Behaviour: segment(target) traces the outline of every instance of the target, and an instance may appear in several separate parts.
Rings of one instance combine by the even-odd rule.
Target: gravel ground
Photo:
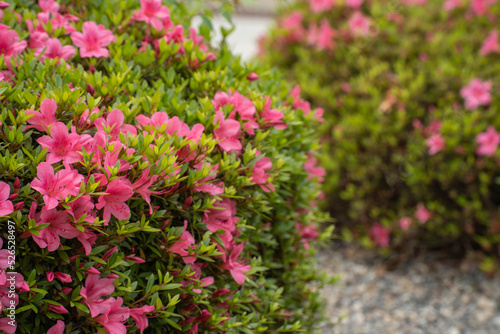
[[[333,275],[340,275],[341,280],[337,285],[325,288],[323,293],[328,303],[326,316],[337,325],[324,327],[323,334],[488,334],[500,334],[500,277],[487,278],[473,265],[465,261],[459,263],[441,259],[435,254],[427,254],[400,265],[392,271],[387,270],[384,260],[372,252],[361,249],[357,246],[349,245],[321,251],[320,256],[322,270]]]

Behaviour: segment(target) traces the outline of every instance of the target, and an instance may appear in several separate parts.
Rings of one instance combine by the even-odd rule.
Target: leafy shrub
[[[194,28],[189,28],[192,15],[203,13],[202,35],[210,38],[210,14],[200,2],[168,2],[168,8],[158,0],[65,1],[59,4],[52,0],[20,1],[8,4],[1,1],[2,25],[0,29],[0,122],[0,207],[1,241],[0,301],[3,316],[0,320],[0,332],[13,333],[214,333],[297,332],[302,325],[307,332],[321,317],[320,296],[313,289],[331,279],[317,273],[309,243],[328,236],[329,231],[320,234],[317,227],[325,218],[313,205],[319,192],[314,161],[316,115],[293,105],[301,101],[277,72],[244,65],[226,49],[212,50]]]
[[[498,149],[500,122],[497,113],[500,107],[498,76],[500,72],[497,16],[500,12],[500,4],[495,1],[435,1],[417,0],[327,1],[299,1],[284,11],[277,25],[263,41],[263,55],[269,62],[282,68],[287,76],[300,82],[307,99],[325,109],[324,141],[329,145],[323,160],[329,175],[325,181],[329,208],[348,239],[355,238],[368,246],[395,247],[410,252],[420,245],[455,249],[459,251],[481,249],[487,254],[498,255],[500,242],[499,203],[498,191],[500,187]],[[482,269],[495,272],[497,265],[493,257],[483,257]]]

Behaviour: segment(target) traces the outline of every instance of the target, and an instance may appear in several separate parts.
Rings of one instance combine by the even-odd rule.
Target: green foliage
[[[327,217],[311,204],[319,195],[318,180],[309,176],[303,166],[318,145],[314,116],[294,107],[289,86],[277,71],[244,64],[225,48],[211,49],[187,32],[181,33],[182,41],[164,40],[165,31],[159,31],[144,22],[132,19],[135,11],[140,9],[139,1],[125,0],[80,1],[62,1],[59,12],[78,16],[81,20],[69,22],[80,32],[85,21],[94,21],[112,32],[116,40],[107,46],[109,57],[84,57],[80,47],[74,59],[44,58],[30,47],[10,59],[0,58],[0,69],[6,78],[0,82],[0,186],[9,187],[14,211],[0,218],[3,241],[8,239],[10,222],[15,224],[17,271],[19,303],[16,309],[17,333],[40,334],[62,321],[66,328],[59,333],[113,333],[106,325],[109,309],[91,317],[90,303],[81,289],[89,288],[91,277],[113,279],[114,291],[103,294],[99,301],[122,300],[121,309],[127,312],[149,305],[147,333],[217,333],[312,332],[322,317],[322,299],[316,289],[334,280],[318,273],[314,258],[315,250],[307,245],[317,239],[327,241],[330,232],[302,235],[297,225],[314,231]],[[215,94],[239,92],[255,109],[255,133],[242,130],[248,119],[235,116],[241,150],[223,150],[222,119],[229,119],[236,106],[228,105],[216,110]],[[55,173],[74,173],[68,182],[81,179],[72,193],[59,199],[50,209],[45,195],[35,188],[35,179],[43,177],[41,169],[51,165]],[[19,0],[3,11],[3,23],[15,29],[23,41],[34,35],[27,30],[29,19],[36,26],[40,10],[35,1]],[[189,2],[166,1],[174,26],[181,23],[187,31],[193,15],[202,13],[205,22],[199,32],[206,38],[211,37],[210,14],[201,1]],[[63,151],[41,145],[45,137],[55,137],[58,123],[63,123],[75,141],[62,144],[78,154],[78,161],[53,160]],[[58,105],[54,120],[44,129],[35,120],[49,100]],[[73,45],[67,28],[51,29],[52,20],[42,28],[65,45]],[[275,110],[283,115],[281,128],[263,120],[267,99]],[[234,230],[211,230],[206,227],[215,220],[234,221]],[[116,323],[131,333],[142,331],[137,321],[131,317]],[[237,283],[234,272],[238,266],[245,266],[243,283]],[[79,216],[74,213],[76,202],[92,206]],[[64,226],[56,226],[55,218],[45,219],[43,215],[48,212],[63,218]],[[55,272],[69,275],[70,282],[52,278]],[[267,158],[272,167],[263,170],[257,162]],[[111,115],[124,115],[123,123],[113,121]],[[246,79],[252,71],[260,75],[256,81]],[[168,115],[168,120],[152,121],[157,115]],[[124,206],[131,210],[127,218],[122,218]],[[210,218],[220,211],[229,217]],[[149,192],[152,210],[143,194]],[[55,312],[56,306],[64,307],[68,312]],[[142,176],[150,183],[140,187]],[[79,237],[65,236],[69,229]],[[111,184],[121,184],[114,194]],[[211,186],[210,191],[200,190],[202,185]],[[132,188],[133,195],[120,200]],[[204,129],[195,135],[195,125]],[[57,241],[48,239],[58,232]],[[263,174],[267,180],[256,181]]]

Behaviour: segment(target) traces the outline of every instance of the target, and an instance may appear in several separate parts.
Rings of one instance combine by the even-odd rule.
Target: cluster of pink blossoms
[[[116,39],[112,32],[102,25],[91,21],[83,22],[81,33],[73,25],[81,19],[73,15],[60,13],[60,5],[54,0],[38,0],[41,12],[37,14],[37,19],[33,21],[29,19],[25,20],[29,35],[29,41],[19,41],[19,34],[6,25],[0,24],[0,53],[11,70],[11,58],[22,53],[27,47],[34,50],[34,54],[42,60],[47,59],[61,59],[68,61],[76,55],[75,45],[79,50],[80,58],[91,58],[110,57],[108,48]],[[140,51],[144,51],[147,44],[152,44],[158,49],[160,40],[164,39],[168,44],[175,43],[180,45],[179,52],[184,53],[183,43],[190,40],[202,50],[206,52],[205,60],[214,60],[215,56],[209,50],[208,46],[204,44],[202,36],[197,36],[195,29],[190,28],[189,37],[184,37],[184,28],[180,25],[174,26],[170,20],[169,9],[161,4],[161,0],[141,0],[142,7],[133,16],[132,21],[141,21],[164,33],[164,37],[153,41],[147,36]],[[62,30],[64,35],[68,35],[74,45],[63,45],[60,34],[56,35],[56,30]],[[0,75],[0,80],[7,79],[12,75],[12,71],[3,71]],[[0,20],[2,10],[10,7],[8,3],[0,1]],[[192,65],[198,66],[197,59]]]
[[[37,235],[27,232],[21,237],[32,238],[40,248],[46,248],[50,253],[61,248],[62,238],[68,240],[77,239],[81,245],[81,251],[89,255],[98,238],[97,234],[86,226],[78,229],[75,225],[79,222],[93,223],[101,216],[106,227],[113,217],[122,220],[129,219],[130,211],[127,201],[134,197],[141,197],[149,206],[149,213],[153,212],[151,194],[159,195],[177,188],[159,191],[154,190],[167,175],[151,174],[152,169],[148,168],[134,178],[128,174],[134,166],[119,156],[133,154],[134,150],[120,141],[120,135],[135,136],[139,133],[150,134],[154,131],[179,136],[198,144],[205,127],[199,124],[190,127],[177,117],[170,117],[164,112],[156,112],[150,117],[143,115],[137,116],[137,125],[126,124],[124,113],[116,108],[108,112],[96,110],[84,112],[70,129],[57,119],[58,104],[52,99],[44,99],[39,110],[28,110],[28,128],[33,128],[44,134],[37,139],[41,147],[47,150],[46,160],[37,166],[37,176],[31,183],[31,187],[38,192],[43,203],[40,208],[35,200],[30,207],[29,218],[35,220],[36,225],[47,224]],[[272,127],[282,130],[288,126],[282,121],[284,115],[272,107],[271,98],[265,97],[265,105],[258,111],[252,102],[238,92],[216,93],[213,102],[216,113],[214,133],[221,151],[239,153],[242,148],[239,139],[243,136],[253,136],[256,129]],[[153,312],[155,307],[147,305],[136,308],[125,307],[121,298],[108,297],[114,292],[113,280],[117,277],[111,274],[101,279],[99,270],[92,268],[86,271],[87,277],[81,296],[95,319],[109,333],[126,333],[125,324],[131,316],[142,333],[148,324],[145,313]],[[220,237],[224,244],[218,244],[222,261],[221,268],[228,271],[237,283],[244,284],[245,274],[252,267],[239,258],[245,244],[234,241],[239,235],[236,202],[227,198],[214,204],[215,208],[205,213],[203,221],[211,232],[225,231]],[[201,278],[202,265],[189,249],[196,249],[195,239],[187,229],[189,223],[185,220],[182,235],[166,250],[179,256],[198,273],[191,280],[199,280],[203,287],[214,283],[214,277]],[[260,157],[251,171],[251,180],[265,191],[270,192],[275,190],[271,180],[272,163],[269,157]],[[193,186],[193,190],[216,195],[224,193],[223,182],[214,182],[218,171],[218,165],[213,165],[210,174]],[[16,209],[11,201],[16,195],[10,195],[10,186],[0,182],[0,215],[8,215]],[[323,178],[324,170],[315,166],[317,161],[310,155],[305,167],[311,178]],[[302,108],[308,115],[311,111],[309,104],[301,99],[298,87],[292,92],[293,108]],[[307,241],[317,238],[317,232],[305,226],[299,226],[298,233],[307,249]],[[193,153],[180,150],[176,152],[177,164],[189,162],[197,158]],[[91,157],[91,165],[97,167],[90,173],[81,173],[84,152]],[[97,184],[100,195],[82,194],[80,189],[85,189],[92,178]],[[55,278],[63,282],[72,282],[69,274],[48,272],[46,277],[50,282]],[[53,334],[63,333],[65,325],[59,320],[49,332]],[[61,314],[69,313],[65,307],[50,305],[51,311]],[[105,112],[92,123],[89,119],[89,113]],[[194,163],[194,168],[201,169],[204,163]],[[321,118],[322,110],[315,111],[316,118]],[[102,257],[106,260],[117,246]],[[60,292],[66,295],[72,291],[65,288]],[[132,255],[131,261],[145,261]],[[192,203],[192,199],[185,202],[185,209]],[[96,130],[92,135],[87,131],[91,127]],[[28,286],[22,285],[19,291],[25,291]],[[118,166],[118,175],[111,171]],[[25,203],[17,203],[17,210]],[[67,202],[72,196],[78,199]],[[194,283],[186,280],[185,285]]]
[[[37,168],[37,176],[31,183],[31,187],[41,195],[44,205],[39,208],[36,201],[31,204],[29,218],[36,220],[36,225],[47,224],[37,235],[26,233],[22,237],[32,237],[40,248],[47,248],[51,253],[61,247],[61,239],[77,239],[86,255],[90,253],[99,235],[88,228],[78,229],[73,225],[82,220],[92,224],[100,215],[97,210],[102,210],[104,226],[108,225],[113,217],[124,220],[129,219],[130,211],[126,201],[135,196],[140,196],[149,206],[152,214],[151,195],[166,192],[152,190],[165,175],[150,175],[150,167],[132,179],[127,174],[133,167],[128,161],[119,158],[121,153],[133,154],[134,150],[125,146],[119,139],[120,134],[135,136],[140,132],[147,134],[158,131],[192,140],[197,144],[205,128],[200,124],[189,127],[177,117],[170,118],[165,112],[156,112],[150,117],[142,115],[137,117],[138,126],[126,124],[123,112],[115,109],[89,124],[87,111],[70,129],[63,123],[57,121],[57,103],[50,98],[41,102],[40,110],[29,110],[29,127],[46,134],[37,139],[41,147],[47,149],[46,161],[40,163]],[[287,128],[282,121],[283,114],[277,110],[272,109],[269,97],[262,110],[257,111],[252,102],[240,93],[218,93],[213,102],[217,112],[215,135],[219,141],[221,151],[240,153],[239,131],[252,136],[259,127]],[[116,277],[111,275],[101,279],[97,270],[92,268],[88,272],[86,284],[81,293],[93,317],[110,333],[126,333],[124,322],[131,316],[142,331],[148,325],[144,314],[154,310],[153,306],[144,306],[139,309],[123,307],[123,299],[110,297],[103,299],[114,291],[113,281]],[[214,204],[216,208],[204,214],[203,221],[211,232],[222,230],[220,249],[223,269],[228,270],[238,284],[245,282],[245,274],[251,267],[238,260],[244,245],[233,240],[241,233],[237,230],[236,203],[227,198]],[[195,239],[187,230],[187,220],[181,236],[167,251],[181,256],[185,263],[192,264],[193,270],[198,270],[200,279],[202,266],[188,250],[195,248]],[[252,172],[252,181],[266,191],[274,191],[269,172],[272,168],[271,160],[266,156],[256,162]],[[224,193],[223,183],[213,183],[219,165],[211,166],[213,172],[193,186],[195,191],[219,194]],[[10,188],[6,183],[0,183],[0,215],[8,215],[15,209],[11,201]],[[91,155],[92,165],[98,167],[90,174],[80,174],[83,150]],[[102,193],[97,197],[79,193],[89,183],[90,177],[94,179]],[[197,156],[181,151],[177,152],[177,164],[192,161]],[[54,278],[69,280],[61,273],[47,273],[49,282]],[[51,306],[52,311],[62,314],[69,313],[64,307]],[[62,333],[65,325],[58,322],[51,333]],[[93,125],[96,131],[93,135],[79,133]],[[212,276],[200,280],[205,286],[213,283]],[[121,176],[113,177],[112,170],[116,165]],[[67,208],[62,206],[70,196],[79,197],[66,204]],[[62,164],[62,168],[54,169],[54,164]],[[235,134],[231,137],[225,133],[232,130]],[[202,161],[193,167],[202,168]],[[222,109],[230,114],[225,118]]]
[[[376,38],[377,33],[370,17],[362,14],[364,0],[347,0],[343,1],[327,0],[304,0],[312,14],[308,19],[300,10],[296,10],[278,20],[278,27],[281,31],[276,41],[284,48],[291,44],[306,44],[320,51],[331,51],[335,52],[336,40],[344,39],[350,42],[354,37]],[[474,110],[487,107],[491,104],[493,87],[492,81],[475,78],[460,90],[460,95],[463,99],[465,108],[469,110]],[[425,138],[425,144],[429,155],[434,156],[447,149],[447,141],[441,130],[441,120],[432,120],[426,128],[419,120],[414,120],[414,126]],[[452,11],[458,8],[465,8],[467,17],[480,16],[488,16],[493,23],[495,19],[491,14],[491,7],[499,0],[445,0],[443,4],[444,11]],[[477,144],[476,154],[480,156],[494,156],[500,141],[500,134],[491,124],[485,131],[478,134],[475,139]],[[500,53],[499,33],[494,29],[487,34],[478,52],[483,57]],[[379,245],[385,247],[389,242],[390,229],[376,223],[370,234],[373,240]],[[325,17],[317,15],[337,10],[345,13],[345,28],[340,25],[336,30]],[[427,210],[424,204],[420,203],[417,207],[413,218],[422,225],[432,218],[433,214]],[[315,157],[310,157],[305,167],[311,177],[322,177],[322,171],[313,169],[310,164],[315,164]],[[408,230],[412,224],[412,217],[401,217],[398,222],[402,230]],[[403,4],[411,6],[424,6],[430,2],[426,0],[401,0]],[[404,17],[397,13],[387,13],[387,19],[400,23],[404,22]],[[349,92],[349,84],[344,84],[342,88],[345,92]],[[429,57],[423,53],[419,56],[423,62]],[[463,147],[457,146],[454,151],[463,153]]]
[[[375,223],[371,228],[369,233],[371,238],[378,246],[383,247],[388,247],[390,240],[390,229],[386,227],[379,223]],[[414,217],[421,225],[424,224],[434,216],[432,212],[427,209],[423,203],[419,203],[414,214]],[[405,231],[409,230],[413,223],[413,219],[410,217],[402,217],[398,220],[398,224],[401,230]]]
[[[470,110],[474,110],[481,106],[488,106],[491,102],[492,96],[491,98],[492,82],[490,81],[482,81],[476,78],[472,80],[469,84],[461,89],[460,94],[465,100],[465,107]],[[424,129],[419,121],[414,122],[415,127],[425,134],[429,136],[426,141],[428,148],[429,155],[434,155],[441,151],[445,148],[445,139],[439,132],[441,123],[438,121],[434,121],[426,131]],[[490,126],[487,131],[477,135],[476,140],[479,145],[476,151],[478,155],[485,155],[492,156],[495,152],[496,148],[499,144],[498,137],[499,136],[494,127]]]
[[[347,0],[346,5],[354,10],[347,21],[347,30],[338,32],[330,24],[325,18],[318,27],[316,22],[312,21],[306,29],[303,25],[303,17],[300,11],[293,12],[279,21],[279,27],[285,31],[283,39],[284,44],[293,43],[304,41],[309,45],[314,47],[319,51],[333,51],[335,48],[335,38],[339,36],[343,38],[365,37],[377,35],[372,30],[372,21],[359,10],[364,0]],[[335,6],[335,0],[309,0],[311,11],[314,13],[326,12]]]

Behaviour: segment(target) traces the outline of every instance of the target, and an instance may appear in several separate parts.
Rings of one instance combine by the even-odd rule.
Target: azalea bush
[[[314,129],[320,118],[275,71],[244,65],[223,46],[215,49],[209,46],[211,12],[200,2],[114,0],[86,1],[21,0],[1,3],[0,48],[0,248],[0,333],[214,333],[311,332],[321,318],[321,304],[317,289],[332,280],[316,272],[311,244],[327,238],[330,231],[320,232],[317,226],[327,218],[314,207],[322,171],[314,162],[318,146]],[[199,30],[189,26],[193,15],[203,16]],[[228,3],[220,8],[227,17]]]
[[[379,246],[385,251],[392,247],[408,254],[424,245],[433,248],[453,249],[459,252],[480,250],[481,267],[487,271],[497,271],[500,239],[499,204],[498,190],[500,186],[499,160],[500,122],[497,113],[500,108],[499,92],[500,48],[498,37],[500,5],[497,1],[461,0],[434,1],[418,0],[393,1],[389,0],[310,0],[297,2],[283,10],[276,26],[263,41],[263,55],[269,62],[282,68],[288,76],[300,82],[306,98],[325,109],[325,124],[322,131],[327,148],[323,161],[328,173],[326,180],[327,206],[348,240],[355,239],[370,247]]]

